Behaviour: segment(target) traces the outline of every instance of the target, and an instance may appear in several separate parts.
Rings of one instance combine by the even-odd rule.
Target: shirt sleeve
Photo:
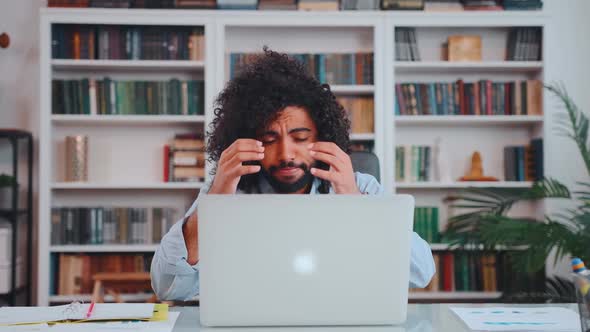
[[[183,218],[176,222],[169,231],[162,239],[152,261],[150,273],[152,282],[152,287],[160,300],[192,300],[199,292],[199,263],[194,265],[190,265],[187,260],[188,253],[186,247],[183,234],[183,226],[187,219],[196,209],[200,198],[208,192],[211,183],[209,183],[202,187],[196,199]]]
[[[416,233],[412,231],[410,261],[410,273],[409,288],[423,288],[427,286],[435,272],[435,267],[431,249],[428,243],[424,240]],[[384,189],[374,177],[370,175],[356,172],[355,175],[358,187],[362,194],[379,195],[384,194]]]

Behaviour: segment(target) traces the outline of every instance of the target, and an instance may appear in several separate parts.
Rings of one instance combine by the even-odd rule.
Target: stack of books
[[[395,174],[397,182],[407,182],[411,183],[432,181],[434,179],[433,164],[433,148],[430,146],[422,146],[414,145],[412,146],[397,146],[395,150]]]
[[[395,29],[395,56],[396,61],[420,61],[420,56],[417,44],[416,32],[415,28],[408,28],[400,27]]]
[[[309,73],[313,75],[322,83],[342,85],[368,85],[373,84],[373,53],[347,53],[345,54],[289,54],[289,56],[302,63]],[[256,59],[258,55],[250,53],[246,54],[238,53],[232,53],[229,60],[230,68],[230,78],[234,77],[244,65],[250,63]]]
[[[503,7],[499,4],[497,0],[463,0],[464,9],[467,10],[482,10],[486,11],[493,10],[491,11],[498,10],[503,10]]]
[[[205,146],[202,134],[176,134],[171,144],[164,145],[164,182],[202,182],[205,178]]]
[[[162,27],[124,26],[110,25],[106,26],[57,24],[52,26],[52,59],[101,59],[136,60],[204,60],[204,27]]]
[[[261,10],[297,10],[297,0],[260,0],[259,2],[258,9]]]
[[[525,146],[506,146],[504,149],[504,165],[505,181],[537,181],[542,180],[544,176],[543,157],[543,138],[537,138],[531,140],[530,144]]]
[[[441,239],[439,228],[439,211],[437,207],[415,207],[414,218],[413,230],[423,239],[429,243],[440,243]]]
[[[426,0],[424,7],[424,11],[440,11],[444,12],[451,11],[451,12],[456,11],[463,11],[464,9],[461,0]]]
[[[351,124],[351,132],[354,134],[359,134],[374,133],[374,101],[372,97],[338,97],[337,99],[347,112],[350,118]]]
[[[216,7],[216,0],[175,0],[175,8],[182,9],[215,9]]]
[[[380,0],[341,0],[341,10],[379,10],[380,6]]]
[[[424,6],[424,0],[382,0],[381,7],[384,10],[423,10]]]
[[[536,273],[516,273],[507,251],[498,254],[475,250],[467,250],[465,251],[451,251],[433,254],[435,266],[437,272],[433,277],[429,285],[424,289],[415,289],[411,291],[445,291],[449,292],[474,291],[492,292],[501,291],[507,294],[522,294],[528,292],[537,292],[545,289],[545,282],[544,269]]]
[[[339,10],[339,4],[338,0],[298,0],[298,10],[307,11],[335,11]]]
[[[520,27],[518,28],[514,28],[510,30],[507,45],[507,61],[537,61],[541,60],[542,46],[542,29],[535,27]]]
[[[117,207],[54,207],[51,211],[51,245],[83,244],[155,244],[159,243],[162,237],[176,221],[176,210],[172,208],[145,208],[135,207],[131,208]]]
[[[505,10],[538,10],[542,9],[543,5],[542,0],[504,0],[503,5]]]
[[[407,83],[395,84],[396,92],[395,115],[543,115],[542,101],[543,95],[543,86],[541,80],[534,80],[507,82],[493,82],[489,80],[481,80],[477,82],[468,83],[460,79],[454,83],[443,82],[427,83]]]
[[[258,0],[217,0],[217,7],[218,9],[227,10],[256,10],[258,5]]]
[[[168,81],[115,81],[107,77],[102,80],[89,79],[73,80],[52,80],[52,114],[140,115],[204,115],[204,82],[195,80],[183,81],[176,79]]]

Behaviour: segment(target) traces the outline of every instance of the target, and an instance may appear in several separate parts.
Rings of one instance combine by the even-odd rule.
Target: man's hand
[[[334,192],[338,194],[361,194],[356,184],[354,173],[351,160],[348,154],[341,150],[335,143],[329,142],[316,142],[308,146],[311,156],[315,159],[330,165],[330,169],[326,171],[316,168],[311,168],[311,173],[315,176],[319,178],[330,182],[332,187],[334,188]]]
[[[261,166],[257,165],[243,165],[242,163],[248,161],[255,161],[264,159],[264,149],[262,142],[252,139],[238,139],[223,151],[218,162],[217,170],[214,179],[213,183],[208,193],[213,194],[235,194],[241,176],[260,172]]]

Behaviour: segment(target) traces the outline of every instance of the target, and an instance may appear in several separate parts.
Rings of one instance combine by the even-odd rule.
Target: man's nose
[[[288,141],[289,140],[284,140],[284,139],[280,141],[279,148],[279,159],[282,161],[287,161],[294,160],[295,158],[295,145]]]

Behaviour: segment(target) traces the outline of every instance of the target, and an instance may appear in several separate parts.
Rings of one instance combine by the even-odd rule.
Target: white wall
[[[38,22],[38,8],[45,6],[46,1],[38,0],[20,0],[16,1],[0,1],[0,32],[7,32],[11,38],[11,46],[7,49],[0,49],[0,127],[16,127],[31,130],[37,138],[39,129],[38,84],[39,73]],[[590,42],[586,38],[590,30],[590,22],[586,15],[590,10],[590,0],[544,0],[546,11],[551,17],[554,31],[552,44],[553,48],[549,50],[549,59],[555,62],[550,65],[556,69],[553,76],[565,83],[569,91],[582,110],[590,111],[590,95],[584,88],[590,75]],[[548,172],[567,184],[573,185],[576,181],[588,178],[574,145],[567,138],[553,137],[547,140],[546,152],[549,156],[546,168]],[[8,170],[9,160],[5,145],[0,145],[0,172]],[[552,209],[560,206],[551,204]]]
[[[551,64],[555,69],[552,76],[565,84],[569,93],[581,110],[590,116],[590,95],[587,90],[588,80],[590,76],[590,41],[585,37],[590,31],[590,22],[586,15],[590,10],[590,1],[584,0],[544,0],[545,7],[552,17],[553,36],[552,41],[553,48],[549,50],[549,57],[555,62]],[[572,190],[576,190],[576,182],[581,181],[588,182],[589,178],[579,153],[571,139],[555,135],[554,124],[548,123],[553,126],[551,139],[546,142],[546,151],[548,155],[546,167],[547,172],[566,185]],[[547,271],[551,273],[565,274],[570,272],[569,259],[565,259],[554,268],[548,264]],[[568,202],[558,201],[552,201],[548,206],[549,211],[557,211],[570,206]],[[553,103],[549,105],[554,108],[561,107],[555,98]]]

